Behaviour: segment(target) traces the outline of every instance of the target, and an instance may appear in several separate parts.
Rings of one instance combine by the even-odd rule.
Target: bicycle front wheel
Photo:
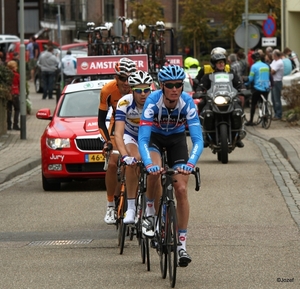
[[[123,221],[124,219],[124,215],[126,211],[127,206],[126,189],[125,189],[124,193],[121,193],[119,206],[118,211],[118,221],[117,219],[118,225],[118,241],[120,248],[120,254],[124,254],[123,253],[125,242],[125,240],[127,229],[126,223],[125,225]]]
[[[273,113],[272,109],[272,105],[271,105],[270,101],[266,101],[263,107],[264,111],[263,112],[262,123],[262,127],[266,129],[268,129],[269,128],[272,121]]]
[[[160,211],[158,215],[158,219],[157,221],[158,223],[156,236],[157,240],[157,252],[159,256],[160,262],[161,275],[163,279],[165,279],[167,274],[167,260],[168,262],[167,255],[167,241],[165,237],[165,216],[162,208],[163,206],[162,204],[160,207]]]
[[[176,211],[175,206],[173,202],[171,202],[168,207],[167,212],[166,218],[167,228],[166,232],[167,244],[168,265],[169,273],[169,278],[171,287],[174,288],[175,286],[176,281],[177,263],[178,262],[177,257],[177,237],[178,235],[177,230],[177,226]]]

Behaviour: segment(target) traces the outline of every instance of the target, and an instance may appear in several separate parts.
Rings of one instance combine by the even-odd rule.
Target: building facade
[[[281,46],[283,50],[287,46],[294,51],[300,56],[300,40],[298,36],[298,32],[300,27],[300,0],[281,0],[281,17],[282,27],[281,36],[282,34],[281,41]]]

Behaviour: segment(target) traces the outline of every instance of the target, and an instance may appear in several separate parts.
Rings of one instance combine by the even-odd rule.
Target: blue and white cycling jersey
[[[138,141],[140,153],[143,161],[146,166],[152,163],[150,156],[148,144],[150,140],[151,132],[153,132],[167,136],[184,132],[187,123],[189,129],[191,138],[193,145],[190,155],[189,162],[195,166],[203,150],[203,144],[202,131],[196,107],[190,95],[184,92],[182,92],[181,96],[175,108],[171,110],[167,109],[163,101],[163,95],[162,90],[158,90],[151,93],[146,100],[141,118],[138,136]]]
[[[137,107],[132,94],[129,94],[125,95],[118,101],[116,109],[115,117],[115,121],[124,121],[125,123],[124,134],[127,134],[131,136],[137,140],[139,127],[140,119],[142,113],[142,109]]]

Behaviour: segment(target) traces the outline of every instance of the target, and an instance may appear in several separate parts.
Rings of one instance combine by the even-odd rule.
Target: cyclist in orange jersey
[[[134,62],[127,58],[121,58],[119,62],[115,66],[115,70],[116,74],[115,79],[103,86],[100,95],[100,100],[98,116],[98,124],[100,133],[105,140],[104,151],[111,150],[116,147],[114,139],[114,124],[115,120],[114,117],[118,100],[123,96],[131,92],[131,89],[128,83],[128,77],[131,73],[136,71],[136,66]],[[118,182],[117,179],[117,165],[118,155],[114,155],[112,154],[109,159],[108,167],[106,172],[105,181],[107,192],[107,209],[104,220],[107,224],[114,224],[116,220],[115,215],[115,205],[114,196],[116,192]],[[109,128],[106,127],[106,119],[108,111],[111,106],[113,110],[110,120]]]

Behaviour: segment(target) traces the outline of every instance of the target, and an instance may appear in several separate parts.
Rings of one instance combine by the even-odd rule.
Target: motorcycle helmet
[[[164,82],[172,80],[184,80],[186,76],[184,70],[180,66],[176,65],[169,65],[167,66],[163,66],[160,70],[158,74],[158,80],[163,83]]]
[[[195,58],[191,57],[187,57],[184,62],[184,65],[185,69],[196,68],[198,68],[200,66],[199,61]]]
[[[127,76],[136,71],[136,66],[134,62],[131,59],[127,58],[121,58],[115,65],[115,71],[117,75],[125,74]]]
[[[221,47],[217,47],[213,49],[212,48],[211,55],[212,56],[214,54],[222,54],[226,55],[227,53],[225,49]]]
[[[215,71],[216,68],[216,63],[221,60],[225,60],[224,61],[226,65],[226,56],[224,54],[218,53],[220,54],[214,54],[212,55],[210,60],[211,66]]]
[[[251,54],[251,57],[255,62],[261,60],[261,56],[259,52],[255,52]]]
[[[149,73],[144,71],[138,70],[140,71],[133,72],[128,78],[128,84],[132,87],[140,84],[144,84],[151,85],[153,81],[153,80]]]

